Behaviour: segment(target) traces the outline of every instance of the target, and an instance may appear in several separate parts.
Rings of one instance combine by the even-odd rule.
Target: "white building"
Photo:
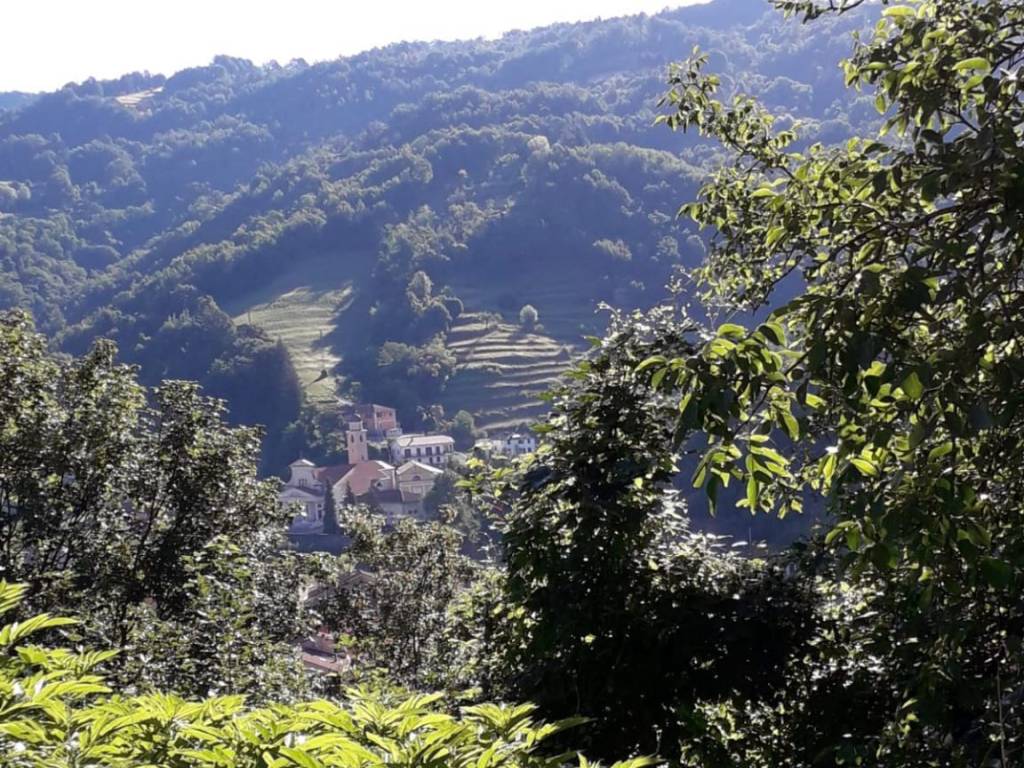
[[[395,463],[399,464],[409,461],[419,462],[434,467],[441,467],[446,466],[454,452],[454,439],[446,435],[434,435],[410,434],[395,437],[389,440],[389,444],[392,458]]]
[[[478,439],[474,446],[474,451],[486,457],[497,455],[516,457],[532,453],[538,448],[538,440],[535,434],[529,433],[513,433],[503,437],[485,438]]]
[[[515,433],[507,435],[501,439],[502,449],[506,455],[515,457],[525,455],[536,451],[538,444],[536,435],[529,433]]]
[[[290,477],[279,493],[278,500],[282,505],[298,505],[300,512],[292,519],[291,530],[297,532],[306,532],[322,528],[324,507],[325,488],[319,477],[320,468],[306,459],[299,459],[289,465]]]

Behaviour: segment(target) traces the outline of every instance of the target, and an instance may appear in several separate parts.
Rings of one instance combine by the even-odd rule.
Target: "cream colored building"
[[[391,438],[389,444],[392,458],[395,463],[399,464],[410,461],[415,461],[435,467],[442,467],[448,464],[454,452],[454,439],[446,435],[407,434]]]
[[[437,479],[443,474],[443,470],[417,461],[409,461],[397,468],[396,476],[399,489],[414,494],[424,497],[432,490]]]

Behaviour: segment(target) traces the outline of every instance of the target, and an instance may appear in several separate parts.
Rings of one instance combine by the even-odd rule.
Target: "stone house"
[[[516,457],[535,452],[537,448],[538,444],[537,436],[532,433],[512,433],[501,438],[502,451],[505,455]]]

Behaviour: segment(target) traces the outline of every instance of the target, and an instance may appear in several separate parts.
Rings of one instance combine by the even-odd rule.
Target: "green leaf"
[[[960,72],[968,70],[982,70],[986,72],[991,71],[991,65],[985,58],[979,57],[972,57],[958,62],[952,67],[953,71]]]
[[[714,517],[717,510],[718,498],[721,484],[717,476],[713,475],[708,480],[706,488],[706,492],[709,504],[709,514]]]
[[[874,565],[880,569],[887,570],[894,568],[898,563],[898,551],[891,545],[885,542],[881,542],[872,546],[868,554],[871,561]]]
[[[685,413],[693,397],[693,392],[691,391],[686,393],[680,400],[678,407],[679,414]]]
[[[281,754],[286,757],[293,763],[301,768],[324,768],[322,763],[306,753],[297,749],[288,747],[280,747]]]
[[[981,559],[979,566],[981,572],[986,581],[993,587],[1000,589],[1004,589],[1010,585],[1013,579],[1013,572],[1011,566],[1004,561],[991,557],[985,557]]]
[[[878,469],[873,462],[861,457],[855,457],[851,459],[851,464],[858,469],[861,474],[867,477],[876,477],[878,474]]]
[[[825,541],[826,545],[831,545],[841,536],[848,537],[848,532],[852,529],[856,529],[857,525],[852,521],[842,521],[835,526],[826,536]]]
[[[975,74],[962,83],[961,90],[964,91],[969,91],[984,83],[986,76],[985,74]]]
[[[800,426],[798,421],[789,410],[780,410],[779,412],[787,433],[790,438],[795,441],[799,440],[800,434]]]
[[[780,346],[784,345],[786,341],[784,330],[780,323],[773,321],[768,321],[759,326],[758,331],[761,333],[773,343]]]
[[[742,339],[746,334],[746,330],[743,326],[733,323],[724,323],[717,330],[717,336],[722,337],[736,339]]]
[[[912,400],[916,401],[920,399],[924,391],[923,385],[917,373],[913,371],[903,379],[900,385],[900,389]]]
[[[747,506],[752,514],[757,510],[758,488],[758,483],[755,477],[752,474],[748,479],[746,486],[746,500]]]
[[[805,397],[805,404],[809,407],[816,410],[824,406],[826,402],[820,397],[811,393],[807,393]]]
[[[895,18],[912,18],[916,17],[916,12],[914,8],[907,6],[893,6],[884,10],[882,15],[886,17]]]
[[[838,461],[837,454],[831,452],[827,457],[823,465],[822,472],[823,478],[826,485],[831,485],[837,466]]]
[[[639,373],[654,365],[663,364],[667,362],[665,357],[662,355],[656,355],[649,357],[636,366],[635,372]]]
[[[931,449],[928,455],[928,460],[933,461],[943,457],[952,452],[953,448],[953,444],[951,441],[947,441]]]

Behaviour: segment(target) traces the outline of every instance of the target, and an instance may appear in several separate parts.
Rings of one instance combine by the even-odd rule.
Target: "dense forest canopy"
[[[540,334],[571,349],[602,326],[595,305],[647,306],[659,299],[674,267],[698,263],[704,243],[673,215],[720,151],[707,141],[678,139],[652,127],[665,66],[699,44],[731,87],[762,99],[789,122],[802,121],[804,140],[835,141],[862,131],[878,118],[869,100],[843,90],[836,53],[866,21],[862,14],[824,21],[809,33],[790,25],[761,0],[717,0],[705,6],[510,33],[495,41],[404,43],[313,66],[301,61],[260,66],[227,57],[168,76],[133,73],[116,80],[75,83],[0,114],[0,307],[25,307],[64,350],[80,354],[99,335],[116,340],[125,359],[141,365],[145,382],[190,377],[229,401],[235,422],[264,424],[270,432],[265,467],[276,471],[301,448],[327,452],[312,419],[299,417],[313,375],[328,367],[343,396],[363,394],[398,405],[407,423],[416,422],[418,408],[441,402],[458,411],[462,389],[445,394],[459,360],[447,349],[449,332],[461,313],[500,313],[512,322],[527,303],[539,310]],[[286,309],[297,288],[315,296],[318,330],[303,352],[293,345]],[[428,274],[432,291],[415,295],[408,288],[417,272]],[[486,404],[466,403],[479,416]]]

